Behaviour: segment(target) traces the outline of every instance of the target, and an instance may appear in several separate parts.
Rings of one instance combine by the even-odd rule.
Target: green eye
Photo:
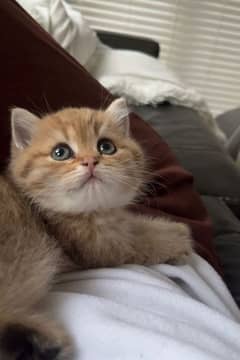
[[[71,148],[66,144],[57,144],[52,151],[51,156],[54,160],[58,161],[62,161],[67,160],[73,157],[73,152]]]
[[[111,140],[104,138],[105,139],[101,139],[98,141],[97,148],[100,154],[110,155],[114,154],[117,150],[116,146],[114,144]]]

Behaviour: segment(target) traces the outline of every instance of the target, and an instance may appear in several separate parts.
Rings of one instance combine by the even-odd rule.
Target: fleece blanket
[[[217,137],[221,142],[225,142],[225,134],[221,131],[212,115],[204,98],[198,94],[198,92],[186,85],[165,65],[160,60],[135,51],[115,50],[108,47],[102,44],[97,37],[95,31],[90,28],[81,13],[81,0],[18,0],[21,5],[51,34],[59,44],[82,64],[101,83],[113,94],[117,96],[123,96],[127,99],[129,104],[139,105],[150,104],[154,106],[164,101],[167,101],[173,104],[189,107],[197,111],[201,116],[202,120],[205,124]]]
[[[52,315],[64,323],[74,340],[75,348],[74,360],[168,360],[190,359],[199,360],[239,360],[240,348],[240,313],[231,296],[218,274],[200,257],[194,254],[188,260],[186,265],[176,266],[163,264],[150,267],[128,265],[113,269],[101,269],[70,273],[60,276],[45,305]]]

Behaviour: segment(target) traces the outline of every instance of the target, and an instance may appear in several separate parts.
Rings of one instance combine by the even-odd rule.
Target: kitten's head
[[[37,204],[42,208],[65,213],[78,213],[118,207],[128,205],[135,197],[143,182],[144,162],[143,152],[139,146],[129,135],[129,127],[128,110],[124,99],[116,99],[104,112],[85,108],[68,108],[46,116],[41,119],[23,109],[15,108],[12,112],[12,154],[10,167],[13,178],[17,185]]]

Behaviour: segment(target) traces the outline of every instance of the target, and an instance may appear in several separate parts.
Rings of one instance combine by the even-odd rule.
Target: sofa
[[[180,106],[176,106],[166,102],[159,105],[155,108],[151,106],[134,106],[133,110],[152,126],[170,146],[181,165],[193,174],[195,181],[196,190],[200,193],[202,199],[207,209],[213,224],[214,238],[214,243],[223,272],[224,279],[236,302],[240,307],[240,186],[240,172],[233,159],[225,148],[204,124],[196,111]],[[160,57],[160,46],[156,41],[136,37],[99,31],[98,35],[101,41],[107,45],[114,48],[141,51],[151,56],[156,57]],[[224,123],[229,119],[226,115]]]

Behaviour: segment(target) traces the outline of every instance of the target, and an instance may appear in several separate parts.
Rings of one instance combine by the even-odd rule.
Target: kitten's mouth
[[[81,183],[81,187],[82,187],[88,183],[94,183],[98,181],[102,181],[94,174],[89,174],[89,176]]]
[[[68,190],[71,192],[78,191],[84,187],[85,185],[90,184],[95,184],[103,181],[100,178],[94,174],[88,174],[88,176],[82,181],[72,188]]]

